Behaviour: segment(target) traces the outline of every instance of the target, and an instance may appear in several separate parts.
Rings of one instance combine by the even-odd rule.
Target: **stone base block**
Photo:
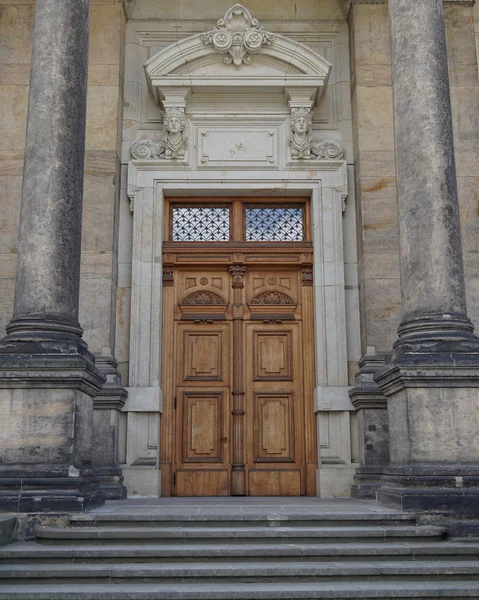
[[[387,469],[381,481],[382,485],[377,494],[377,499],[381,504],[407,511],[411,511],[435,513],[449,513],[456,516],[479,516],[479,470],[474,467],[448,466],[443,467],[439,466],[431,468],[407,467],[403,473],[397,472],[403,470],[391,468]]]
[[[377,468],[360,467],[354,477],[355,482],[351,488],[351,496],[356,499],[371,500],[375,500],[377,492],[381,486],[381,478],[383,474],[383,470]]]
[[[111,467],[105,466],[103,467],[98,467],[94,468],[94,471],[105,500],[121,500],[127,498],[127,489],[124,484],[124,479],[121,468],[112,466]]]
[[[161,497],[161,470],[156,468],[140,467],[129,467],[123,466],[122,470],[125,480],[125,484],[127,488],[127,494],[129,498],[142,497],[150,497],[157,498]]]
[[[76,512],[99,506],[104,503],[104,498],[94,474],[91,470],[80,470],[69,468],[53,468],[35,466],[30,468],[19,469],[13,468],[0,468],[0,511],[7,511],[20,513],[50,511],[61,511]]]
[[[354,476],[356,472],[356,466],[352,465],[322,465],[317,472],[317,479],[319,482],[319,496],[322,498],[342,498],[351,496],[351,487],[354,481]]]

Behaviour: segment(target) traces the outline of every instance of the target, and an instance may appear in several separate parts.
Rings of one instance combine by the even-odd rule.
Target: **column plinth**
[[[467,315],[447,60],[443,3],[436,0],[413,2],[409,0],[389,0],[393,94],[403,319],[398,331],[398,338],[383,368],[374,377],[382,393],[387,397],[390,432],[390,465],[385,470],[377,497],[380,502],[408,510],[446,511],[458,514],[479,514],[479,341]]]
[[[81,337],[83,332],[78,321],[88,58],[89,0],[36,0],[35,15],[17,269],[13,318],[7,328],[7,335],[0,344],[0,509],[24,512],[52,510],[80,510],[104,502],[92,467],[93,398],[100,390],[105,378],[95,367],[94,358]]]

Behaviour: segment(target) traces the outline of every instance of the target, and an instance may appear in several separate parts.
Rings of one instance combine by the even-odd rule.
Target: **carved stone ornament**
[[[198,291],[186,297],[180,304],[187,306],[194,305],[226,305],[225,300],[218,295],[212,292],[204,291]]]
[[[244,277],[247,270],[247,266],[237,265],[233,265],[229,267],[229,271],[232,276],[232,289],[244,289]]]
[[[185,154],[188,137],[187,128],[187,120],[184,108],[174,106],[166,108],[164,116],[164,128],[167,134],[163,141],[165,148],[165,158],[184,158]]]
[[[254,19],[246,8],[240,4],[236,4],[228,10],[224,18],[219,20],[216,27],[212,30],[201,35],[201,38],[205,44],[212,44],[217,52],[225,55],[223,60],[227,64],[233,63],[237,66],[241,66],[243,62],[250,65],[253,59],[251,55],[259,52],[264,44],[270,45],[274,39],[274,34],[265,31],[257,19]]]
[[[291,121],[290,119],[291,134],[289,141],[291,148],[291,155],[293,159],[304,160],[311,160],[311,145],[312,141],[311,137],[312,123],[312,112],[310,108],[304,107],[298,107],[291,110]]]
[[[268,291],[259,294],[251,300],[251,305],[294,305],[293,301],[290,297],[283,293],[278,291]]]
[[[341,160],[344,156],[344,152],[338,143],[332,140],[325,140],[318,143],[317,144],[313,143],[311,147],[311,158],[315,160]]]
[[[154,141],[150,139],[145,139],[139,141],[134,144],[131,150],[131,154],[133,159],[138,160],[157,160],[165,157],[165,147],[163,143],[158,141]]]

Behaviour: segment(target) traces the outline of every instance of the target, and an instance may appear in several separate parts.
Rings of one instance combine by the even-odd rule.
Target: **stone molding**
[[[252,55],[257,54],[264,45],[271,44],[275,37],[273,33],[265,31],[257,19],[253,18],[248,10],[239,3],[230,8],[222,19],[218,20],[217,25],[214,29],[201,35],[201,40],[207,45],[212,44],[217,53],[224,55],[223,62],[227,64],[233,64],[238,67],[242,64],[251,64],[253,60]]]
[[[355,386],[351,389],[349,394],[352,403],[356,410],[367,409],[387,409],[387,399],[381,391],[374,380],[374,376],[380,369],[384,367],[387,353],[367,354],[362,357],[359,362],[360,369],[355,378]]]
[[[209,92],[213,86],[218,93],[230,93],[233,97],[242,89],[249,94],[254,93],[258,90],[282,93],[292,88],[296,94],[311,101],[311,107],[318,102],[326,89],[332,67],[331,63],[305,45],[285,36],[278,34],[267,44],[262,45],[258,51],[262,56],[262,63],[265,72],[257,73],[252,78],[248,65],[243,62],[231,70],[231,76],[208,72],[206,75],[204,69],[205,61],[218,54],[213,44],[205,45],[201,33],[178,41],[161,50],[145,63],[144,68],[149,90],[158,106],[170,105],[174,101],[167,98],[179,97],[188,98],[192,91]],[[274,71],[270,73],[270,65],[274,67]]]
[[[389,0],[339,0],[339,2],[345,16],[345,18],[349,16],[351,9],[353,5],[366,5],[364,4],[374,5],[387,4]],[[474,6],[476,0],[444,0],[444,4],[457,4],[461,5]]]

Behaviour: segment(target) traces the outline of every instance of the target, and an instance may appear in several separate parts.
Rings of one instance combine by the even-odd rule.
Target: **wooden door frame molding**
[[[130,334],[129,398],[124,408],[129,420],[139,413],[161,414],[163,410],[161,373],[162,355],[162,321],[163,293],[172,288],[162,286],[163,270],[164,197],[185,196],[185,189],[192,198],[217,196],[272,197],[307,197],[311,198],[312,240],[314,254],[312,311],[314,319],[315,375],[316,381],[314,409],[318,415],[326,411],[354,411],[349,398],[344,265],[342,216],[348,192],[346,161],[317,161],[313,171],[293,166],[288,168],[288,179],[285,183],[285,171],[247,173],[254,176],[248,179],[233,171],[209,171],[205,173],[190,172],[185,179],[185,168],[162,164],[158,161],[146,161],[132,160],[128,168],[128,194],[133,215],[133,243]],[[138,448],[128,440],[126,472],[138,457]],[[351,467],[351,452],[345,446],[340,462]],[[160,469],[159,446],[156,450],[156,469]],[[317,479],[317,491],[320,486],[320,468]]]

